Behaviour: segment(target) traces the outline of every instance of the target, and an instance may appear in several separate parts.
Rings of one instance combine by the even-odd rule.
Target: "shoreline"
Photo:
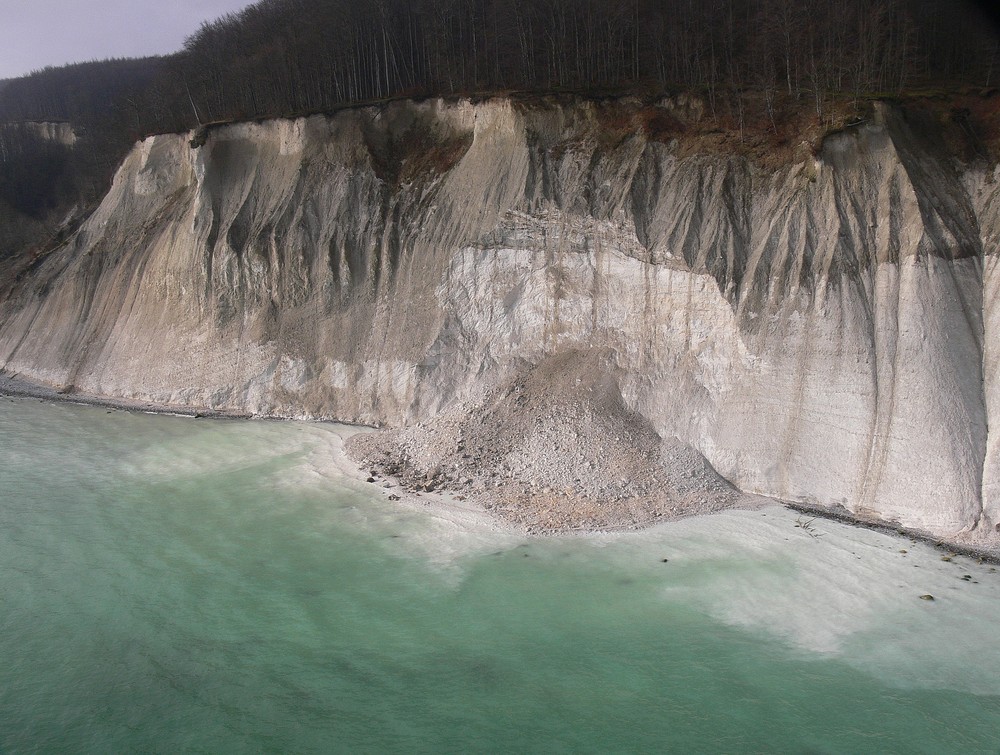
[[[527,537],[548,537],[639,532],[652,526],[700,515],[696,513],[678,517],[655,518],[638,524],[613,528],[567,527],[549,529],[520,527],[493,512],[481,502],[446,488],[430,491],[411,490],[403,481],[381,472],[372,483],[369,467],[354,459],[345,449],[344,457],[355,472],[351,477],[395,501],[420,508],[440,508],[488,518],[498,530],[517,532]],[[287,421],[295,418],[267,415],[259,415],[187,405],[171,405],[136,399],[128,399],[65,391],[0,371],[0,397],[31,398],[58,403],[68,403],[124,411],[202,419],[215,419]],[[812,517],[824,519],[926,543],[951,554],[977,559],[982,563],[1000,565],[1000,547],[965,543],[933,535],[927,532],[882,521],[860,518],[844,510],[835,510],[740,491],[745,495]],[[298,420],[326,424],[337,424],[357,428],[359,432],[376,431],[375,427],[328,419]],[[386,482],[393,484],[390,488],[383,487]]]
[[[141,400],[100,396],[59,389],[0,371],[0,396],[31,398],[84,405],[126,411],[135,411],[152,414],[160,414],[195,418],[222,419],[266,419],[245,413],[184,405],[173,405]]]
[[[865,529],[925,543],[946,552],[948,556],[963,556],[976,559],[981,563],[1000,565],[1000,546],[979,546],[935,536],[927,532],[882,521],[860,518],[845,511],[826,509],[813,505],[772,499],[788,509],[811,517],[834,521]]]

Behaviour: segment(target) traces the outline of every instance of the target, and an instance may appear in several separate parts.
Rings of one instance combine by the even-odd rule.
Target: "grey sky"
[[[0,0],[0,79],[18,76],[48,65],[58,66],[66,63],[111,57],[135,57],[173,52],[180,48],[185,37],[197,30],[202,22],[251,4],[254,0]]]

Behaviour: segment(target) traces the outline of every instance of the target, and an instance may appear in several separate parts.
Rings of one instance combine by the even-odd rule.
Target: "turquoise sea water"
[[[796,525],[796,515],[778,507],[686,521],[631,535],[528,539],[497,531],[460,512],[400,506],[341,474],[337,461],[343,428],[287,422],[206,421],[0,398],[0,752],[1000,752],[1000,574],[963,557],[944,563],[938,550],[906,540],[817,520],[809,532]]]

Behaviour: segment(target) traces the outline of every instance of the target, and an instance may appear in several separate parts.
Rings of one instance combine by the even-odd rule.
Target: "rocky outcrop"
[[[70,147],[74,146],[78,139],[76,134],[71,124],[67,122],[37,121],[29,121],[22,124],[23,128],[37,137],[48,141],[52,141]]]
[[[657,431],[697,448],[723,476],[746,491],[851,511],[944,535],[993,536],[1000,521],[1000,449],[989,420],[1000,412],[996,346],[998,273],[995,263],[1000,217],[996,170],[954,160],[938,125],[923,113],[877,104],[869,118],[774,166],[731,150],[699,150],[690,137],[650,127],[658,114],[697,120],[691,101],[668,101],[655,108],[582,102],[526,104],[499,99],[480,103],[406,102],[312,118],[214,127],[193,143],[189,134],[151,137],[132,150],[100,208],[65,245],[45,257],[4,302],[0,318],[0,368],[35,379],[94,393],[251,412],[394,425],[427,419],[462,401],[475,403],[529,365],[563,352],[597,350],[608,356],[624,403]]]

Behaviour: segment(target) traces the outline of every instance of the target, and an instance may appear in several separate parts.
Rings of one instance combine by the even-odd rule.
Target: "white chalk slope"
[[[459,401],[475,402],[511,376],[551,354],[599,349],[610,356],[624,401],[665,437],[675,436],[700,451],[722,476],[749,492],[837,507],[949,536],[994,537],[1000,518],[1000,451],[989,421],[1000,408],[997,374],[996,246],[1000,217],[996,171],[953,161],[927,118],[879,104],[870,121],[826,138],[820,151],[776,170],[732,154],[701,154],[652,137],[640,125],[609,120],[598,103],[520,104],[500,99],[481,103],[403,102],[324,117],[217,127],[193,147],[188,134],[151,137],[136,147],[122,166],[102,206],[64,246],[43,258],[0,307],[0,369],[95,393],[269,414],[394,425],[428,418]],[[678,100],[660,106],[681,118]]]

